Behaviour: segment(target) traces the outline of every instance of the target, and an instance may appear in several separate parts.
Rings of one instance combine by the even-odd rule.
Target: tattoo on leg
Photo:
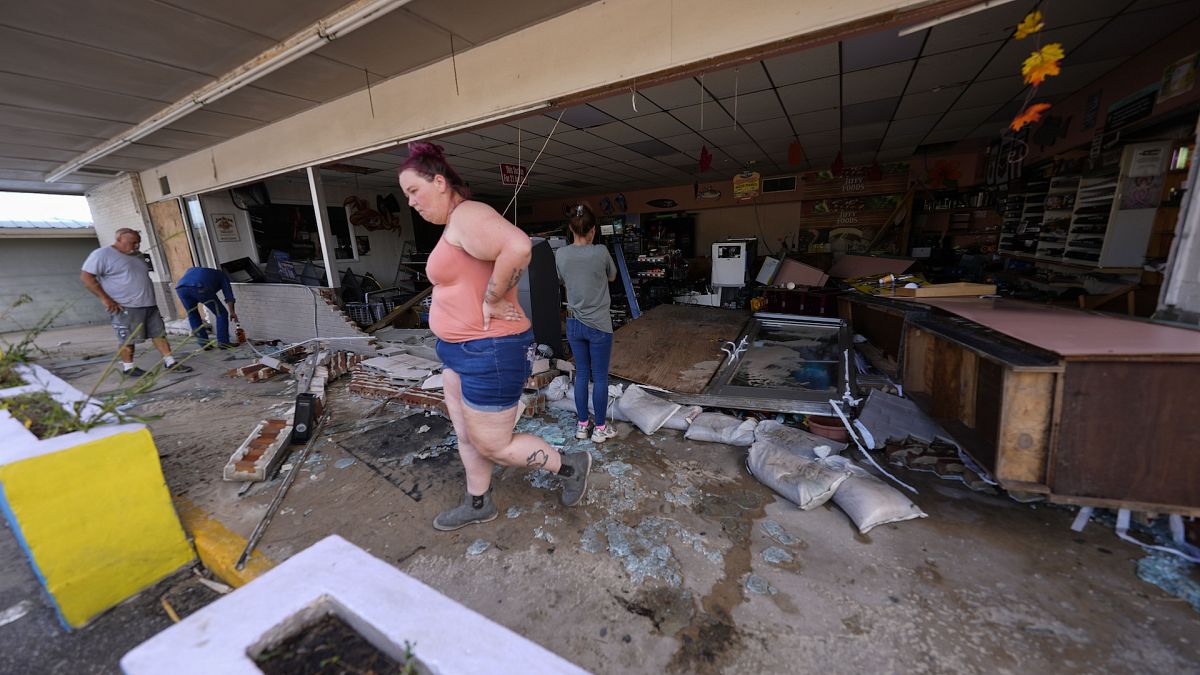
[[[544,468],[547,463],[549,458],[548,453],[542,449],[538,449],[529,455],[526,462],[527,466],[535,468]]]

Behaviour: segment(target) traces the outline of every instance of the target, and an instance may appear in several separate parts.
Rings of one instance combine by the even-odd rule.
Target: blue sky
[[[72,220],[92,222],[93,218],[87,204],[85,196],[57,195],[9,192],[0,192],[0,221],[9,221],[22,220],[27,221]]]

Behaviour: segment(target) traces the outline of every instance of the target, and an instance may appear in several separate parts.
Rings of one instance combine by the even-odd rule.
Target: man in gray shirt
[[[133,364],[134,345],[148,336],[163,357],[163,364],[167,369],[178,372],[191,372],[191,368],[176,361],[172,355],[163,320],[156,303],[148,266],[139,253],[141,238],[138,232],[129,228],[117,229],[115,244],[94,250],[84,262],[80,277],[85,287],[100,299],[112,317],[112,325],[119,339],[123,374],[129,377],[139,377],[147,373]]]

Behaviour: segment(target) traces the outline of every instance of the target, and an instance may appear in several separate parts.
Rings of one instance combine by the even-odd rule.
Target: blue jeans
[[[198,341],[201,346],[205,346],[209,340],[209,335],[200,316],[199,305],[204,304],[216,317],[216,328],[218,342],[223,345],[230,344],[229,325],[229,315],[225,306],[217,298],[215,293],[203,287],[184,286],[176,288],[176,293],[187,312],[187,317],[193,334],[197,336]]]
[[[588,403],[587,399],[589,376],[593,386],[592,401],[596,426],[605,426],[608,397],[608,372],[611,355],[613,335],[591,327],[573,318],[567,318],[567,339],[574,357],[576,369],[575,390],[575,403],[579,422],[584,423],[588,421]]]
[[[463,402],[471,408],[484,412],[497,412],[511,409],[518,404],[526,382],[530,376],[535,346],[531,329],[520,334],[493,338],[484,338],[458,343],[437,341],[436,351],[445,368],[453,371],[460,376]]]

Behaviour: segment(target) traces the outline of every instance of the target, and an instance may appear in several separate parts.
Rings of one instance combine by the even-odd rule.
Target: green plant
[[[120,351],[132,343],[127,339],[114,354],[87,396],[88,401],[80,401],[66,409],[45,392],[0,399],[0,409],[6,410],[41,439],[48,438],[76,431],[86,431],[106,423],[131,421],[146,423],[146,419],[126,413],[124,409],[139,397],[154,388],[166,371],[161,360],[145,375],[134,380],[128,385],[103,396],[98,395],[100,387],[115,374],[121,374],[118,367]],[[46,314],[31,327],[22,327],[20,339],[12,343],[0,337],[0,389],[27,384],[15,370],[15,366],[34,362],[36,354],[45,353],[35,342],[69,306],[64,306]],[[31,296],[23,294],[1,313],[0,318],[6,317],[16,307],[32,302]]]

